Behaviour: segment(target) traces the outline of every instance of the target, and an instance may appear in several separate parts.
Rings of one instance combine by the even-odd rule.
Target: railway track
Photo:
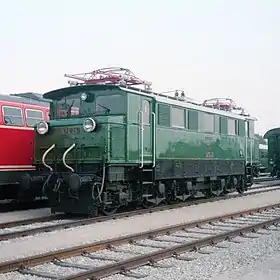
[[[280,179],[276,177],[266,176],[262,176],[264,177],[260,177],[254,178],[254,183],[259,183],[271,181],[271,182],[279,180]]]
[[[33,201],[25,202],[20,202],[13,200],[0,200],[0,213],[3,213],[17,211],[34,209],[38,209],[42,208],[49,207],[48,200],[45,198],[40,198],[42,199],[37,199]],[[263,177],[254,178],[255,184],[260,184],[266,182],[272,182],[272,185],[274,181],[280,181],[279,178],[274,178],[267,176]]]
[[[127,212],[122,212],[115,214],[111,216],[101,216],[90,218],[70,219],[69,215],[61,214],[44,217],[35,218],[18,221],[15,221],[3,223],[0,224],[0,242],[3,241],[32,235],[60,230],[93,224],[95,223],[124,218],[133,216],[156,212],[169,210],[183,207],[222,200],[232,199],[237,198],[243,196],[248,196],[257,194],[264,193],[276,190],[280,190],[280,186],[278,187],[272,186],[262,186],[254,187],[251,192],[246,193],[242,195],[238,194],[231,194],[225,197],[216,197],[208,199],[202,198],[197,199],[190,201],[185,202],[172,205],[163,205],[158,207],[147,209],[140,209]]]
[[[94,279],[99,279],[118,273],[139,278],[148,275],[140,275],[130,270],[143,266],[150,265],[161,268],[169,268],[157,262],[167,258],[174,258],[181,261],[192,261],[193,259],[189,257],[190,252],[194,251],[200,253],[210,253],[202,251],[202,247],[213,246],[224,248],[219,243],[224,241],[231,242],[239,242],[233,239],[236,237],[251,238],[257,238],[257,234],[268,234],[265,232],[260,232],[259,229],[272,230],[278,230],[277,226],[280,221],[280,204],[276,204],[267,206],[220,216],[188,223],[174,225],[140,233],[69,248],[46,253],[6,262],[0,263],[0,274],[13,272],[41,277],[45,279],[73,280]],[[51,272],[47,268],[49,265],[68,270],[61,275]],[[253,232],[253,236],[249,234]]]

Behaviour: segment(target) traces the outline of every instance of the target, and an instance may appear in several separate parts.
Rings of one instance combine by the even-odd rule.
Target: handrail
[[[140,124],[139,127],[139,145],[141,146],[140,151],[140,168],[143,168],[144,162],[144,141],[143,139],[144,135],[143,118],[143,111],[140,110],[139,113]]]
[[[247,126],[248,122],[246,120],[245,123],[245,162],[247,166],[248,160],[248,124]]]
[[[66,157],[69,152],[74,148],[76,144],[74,142],[64,153],[62,159],[63,163],[65,166],[65,167],[69,169],[73,172],[74,172],[74,169],[66,163]]]
[[[47,164],[46,165],[45,159],[47,155],[51,150],[55,148],[55,144],[54,144],[50,146],[44,153],[42,157],[42,161],[43,165],[47,168],[52,172],[53,170],[53,168]]]
[[[155,141],[156,137],[156,115],[153,111],[152,113],[153,123],[152,122],[153,128],[153,136],[152,134],[153,140],[153,148],[152,146],[153,152],[152,157],[153,163],[152,167],[154,168],[156,164],[155,162],[156,160],[156,139]]]

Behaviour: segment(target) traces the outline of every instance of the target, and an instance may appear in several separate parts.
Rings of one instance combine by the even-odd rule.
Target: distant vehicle
[[[268,161],[268,145],[266,144],[259,144],[259,149],[260,165],[260,169],[259,167],[260,174],[263,173],[271,172],[271,166]]]
[[[37,191],[21,188],[20,181],[23,173],[31,173],[36,169],[33,165],[34,143],[34,128],[35,124],[41,121],[47,121],[49,118],[49,101],[44,99],[41,95],[30,93],[23,93],[25,94],[0,95],[0,137],[1,141],[0,150],[0,199],[14,199],[25,200],[34,199]]]
[[[270,130],[265,133],[264,138],[268,140],[268,146],[267,163],[270,168],[271,172],[271,176],[275,176],[279,178],[280,178],[280,128],[275,128]]]

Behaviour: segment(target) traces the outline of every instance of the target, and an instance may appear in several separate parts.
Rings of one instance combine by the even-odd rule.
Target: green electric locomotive
[[[255,159],[254,123],[256,119],[247,115],[230,100],[212,99],[200,104],[186,98],[183,92],[176,91],[174,96],[152,92],[150,85],[134,76],[128,69],[118,68],[105,68],[81,75],[65,75],[81,82],[70,81],[70,87],[58,89],[47,93],[43,97],[53,100],[50,107],[50,122],[40,122],[35,129],[35,157],[34,162],[39,175],[33,178],[28,175],[21,181],[25,184],[43,183],[43,190],[52,205],[52,212],[81,213],[96,215],[100,211],[107,215],[114,213],[121,207],[130,206],[152,207],[164,203],[174,203],[202,194],[208,197],[217,196],[236,191],[243,193],[252,183],[252,164]],[[140,90],[141,85],[146,88]]]

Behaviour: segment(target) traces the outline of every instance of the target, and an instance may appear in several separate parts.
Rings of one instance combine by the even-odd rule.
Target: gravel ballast
[[[272,227],[270,228],[279,231],[268,231],[262,230],[261,232],[270,235],[249,234],[249,236],[257,236],[255,239],[237,237],[234,240],[241,243],[223,242],[218,244],[226,247],[225,248],[207,247],[200,249],[204,253],[191,252],[180,255],[190,258],[195,258],[191,261],[179,261],[173,258],[160,261],[159,264],[166,266],[165,268],[158,268],[149,266],[145,266],[131,271],[147,277],[142,279],[151,280],[171,279],[178,280],[273,280],[280,279],[280,247],[279,238],[280,228]],[[60,276],[64,276],[81,272],[81,270],[69,268],[64,268],[50,264],[36,266],[35,269],[49,273],[54,273]],[[79,257],[74,257],[66,260],[71,263],[92,266],[99,266],[108,264],[108,261],[91,260],[87,258]],[[112,252],[108,250],[93,253],[93,255],[105,256],[118,259],[124,259],[133,257],[133,254]],[[154,251],[157,249],[129,245],[127,244],[119,247],[123,249],[128,249],[134,253],[145,253]],[[26,275],[18,277],[18,273],[9,273],[0,277],[0,279],[7,280],[18,279],[23,280],[32,279],[37,280],[39,278]],[[135,278],[125,276],[117,274],[103,279],[106,280],[131,280]],[[157,242],[149,241],[148,243],[152,244]]]
[[[206,247],[201,250],[204,252],[212,252],[211,254],[191,253],[182,254],[183,256],[196,258],[195,260],[187,262],[174,259],[167,259],[160,262],[160,264],[173,266],[170,268],[155,268],[146,266],[132,271],[144,275],[149,275],[143,279],[150,280],[172,279],[177,280],[247,280],[273,280],[280,279],[280,253],[279,232],[273,232],[269,235],[260,235],[257,239],[235,238],[236,241],[240,241],[242,243],[234,243],[224,242],[219,244],[227,247],[225,248]],[[103,279],[106,280],[129,280],[134,278],[128,277],[121,275],[114,275]]]
[[[96,224],[47,233],[16,239],[0,242],[0,261],[9,260],[23,257],[54,250],[111,238],[127,235],[170,225],[202,219],[252,208],[264,206],[279,202],[280,194],[279,190],[270,192],[246,197],[242,197],[230,200],[226,200],[208,203],[171,210],[149,214],[117,220],[113,220]]]

